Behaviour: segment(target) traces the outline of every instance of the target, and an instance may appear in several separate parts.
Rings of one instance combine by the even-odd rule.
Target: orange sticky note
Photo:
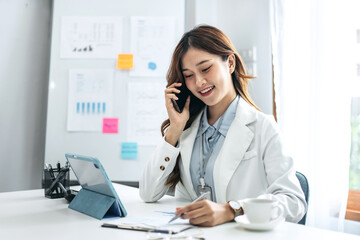
[[[118,133],[118,118],[103,118],[103,133],[105,134]]]
[[[132,69],[133,67],[133,54],[118,54],[117,67],[119,69]]]

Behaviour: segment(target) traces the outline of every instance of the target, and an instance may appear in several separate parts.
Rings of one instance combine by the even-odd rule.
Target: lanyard
[[[203,134],[200,134],[200,182],[203,189],[205,186],[205,178],[204,180],[205,170],[206,166],[210,158],[213,151],[214,147],[217,143],[218,139],[220,138],[221,134],[219,134],[219,130],[223,120],[224,116],[224,114],[223,114],[220,119],[216,129],[216,131],[213,135],[213,136],[216,135],[216,137],[212,146],[213,147],[209,147],[209,150],[205,157],[203,159]],[[202,122],[201,120],[200,127],[200,131],[202,128]]]

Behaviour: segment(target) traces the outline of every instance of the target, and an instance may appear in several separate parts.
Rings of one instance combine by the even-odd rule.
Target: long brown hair
[[[207,25],[202,25],[196,27],[183,35],[180,41],[174,51],[169,69],[167,75],[167,86],[169,86],[175,82],[180,82],[185,86],[185,81],[182,72],[181,62],[182,58],[188,50],[191,47],[208,52],[209,53],[221,56],[224,61],[232,54],[235,56],[235,69],[231,76],[233,84],[238,95],[240,95],[244,100],[257,109],[260,110],[253,102],[248,92],[248,83],[249,79],[254,77],[246,74],[246,70],[243,61],[230,40],[222,31],[214,27]],[[192,123],[205,106],[203,102],[190,93],[190,104],[189,108],[190,112],[190,116],[187,122],[184,130],[190,127]],[[181,181],[179,166],[179,156],[173,172],[169,176],[166,183],[173,191],[178,182]],[[171,124],[169,118],[161,124],[161,132],[164,137],[165,131]]]

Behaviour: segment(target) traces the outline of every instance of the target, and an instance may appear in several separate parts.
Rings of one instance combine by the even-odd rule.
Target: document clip
[[[117,217],[121,217],[122,215],[120,208],[118,203],[114,197],[109,196],[96,192],[82,188],[71,202],[69,205],[69,208],[80,212],[98,219],[100,220],[104,218]]]

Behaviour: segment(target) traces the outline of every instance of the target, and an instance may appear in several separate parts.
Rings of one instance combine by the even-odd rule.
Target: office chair
[[[308,205],[309,193],[309,186],[307,178],[302,173],[298,172],[296,172],[296,177],[297,177],[299,181],[303,192],[304,192],[306,202]],[[300,224],[305,225],[306,220],[306,216],[307,214],[303,215],[305,216],[297,223]]]

